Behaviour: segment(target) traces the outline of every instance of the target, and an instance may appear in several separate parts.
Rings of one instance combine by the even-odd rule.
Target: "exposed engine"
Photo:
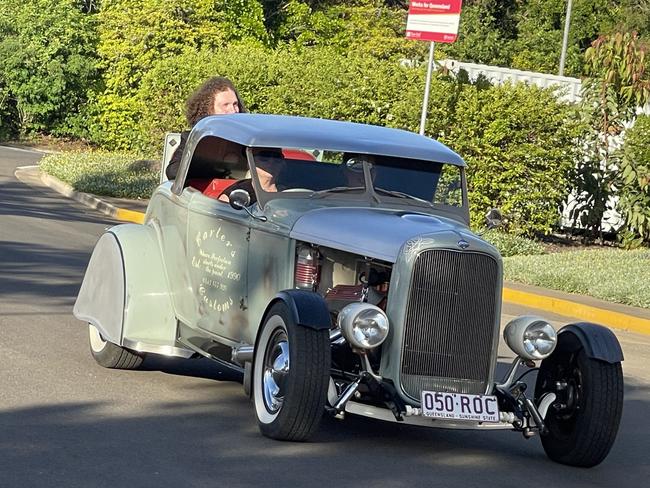
[[[318,247],[307,244],[300,244],[296,251],[295,282],[296,288],[315,291],[323,296],[334,319],[345,306],[353,302],[366,302],[377,306],[385,311],[391,273],[391,266],[382,262],[345,252],[324,247]]]
[[[345,341],[337,324],[340,312],[347,306],[353,303],[367,303],[378,307],[385,312],[386,307],[392,268],[390,264],[339,250],[302,243],[296,248],[295,284],[296,288],[318,292],[324,298],[332,319],[331,339],[332,345],[333,375],[338,368],[342,378],[346,377],[345,372],[356,373],[363,369],[359,359],[366,357],[371,368],[378,371],[381,355],[381,346],[359,354],[359,350],[355,351],[353,345]]]

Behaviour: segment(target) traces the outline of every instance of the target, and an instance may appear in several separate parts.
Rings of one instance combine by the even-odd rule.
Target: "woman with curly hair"
[[[187,100],[185,113],[188,124],[192,127],[206,116],[247,112],[246,108],[232,82],[227,77],[212,77],[204,82],[201,86],[197,88]],[[183,131],[181,135],[180,143],[174,152],[166,169],[168,179],[175,179],[179,167],[182,154],[190,131]]]

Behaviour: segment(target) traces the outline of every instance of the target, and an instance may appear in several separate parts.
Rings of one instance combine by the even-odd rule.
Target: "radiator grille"
[[[442,250],[431,250],[420,253],[415,263],[406,313],[401,368],[401,381],[404,392],[418,401],[422,390],[426,390],[481,394],[485,392],[490,374],[494,335],[498,270],[497,262],[489,256],[477,253]]]

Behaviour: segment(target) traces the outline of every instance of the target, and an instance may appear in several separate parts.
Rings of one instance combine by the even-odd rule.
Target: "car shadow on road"
[[[174,358],[151,354],[148,354],[139,369],[145,371],[159,371],[167,374],[225,381],[242,382],[243,376],[241,372],[231,367],[220,364],[208,358],[194,358],[190,359]]]

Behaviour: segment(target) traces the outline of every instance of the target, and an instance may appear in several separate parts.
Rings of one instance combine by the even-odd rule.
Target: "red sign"
[[[462,4],[462,0],[437,0],[432,1],[410,1],[409,8],[406,31],[406,37],[412,39],[439,42],[451,43],[456,40],[459,26],[461,8]]]

